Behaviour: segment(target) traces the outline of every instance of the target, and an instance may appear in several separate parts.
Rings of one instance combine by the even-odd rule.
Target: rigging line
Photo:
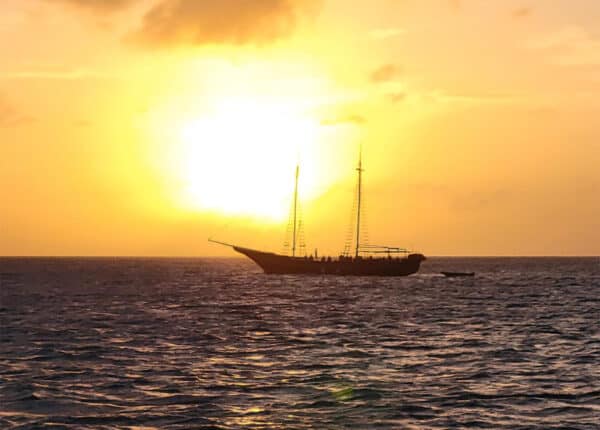
[[[223,222],[217,227],[216,232],[214,231],[212,232],[214,233],[209,236],[209,241],[211,241],[214,236],[215,238],[215,234],[219,234],[219,233],[230,225],[233,221],[232,217],[231,219],[227,219]]]
[[[300,255],[306,255],[305,233],[304,222],[303,211],[303,207],[300,203],[298,206],[298,240]]]
[[[295,171],[295,177],[293,198],[290,207],[290,212],[286,229],[283,246],[283,253],[287,255],[295,256],[299,254],[305,253],[304,233],[303,229],[302,208],[299,198],[299,171],[300,167],[298,162]]]
[[[369,235],[368,222],[368,202],[367,195],[363,190],[361,197],[361,242],[360,247],[361,249],[368,245],[370,241]]]
[[[295,173],[294,201],[293,206],[293,223],[292,256],[295,256],[296,252],[297,226],[297,211],[298,189],[299,165],[297,163]]]
[[[290,253],[291,243],[292,219],[291,208],[290,206],[290,212],[288,217],[288,221],[286,227],[284,237],[282,253],[287,256]]]
[[[356,206],[357,200],[356,190],[354,190],[352,203],[351,210],[349,213],[349,220],[347,225],[347,229],[345,238],[343,254],[341,254],[345,256],[349,256],[352,246],[354,234],[354,215],[356,210]]]
[[[356,228],[356,242],[355,257],[359,257],[360,241],[360,228],[361,206],[362,180],[362,174],[363,170],[362,165],[362,143],[359,149],[359,162],[357,170],[358,174],[358,198]]]
[[[301,219],[299,222],[299,252],[300,250],[299,255],[302,256],[306,255],[306,246],[303,229],[303,222]]]
[[[292,245],[294,234],[293,232],[294,228],[294,202],[293,195],[291,200],[290,198],[289,208],[288,221],[286,227],[283,246],[283,254],[292,256]]]
[[[355,225],[354,225],[357,208],[357,190],[356,185],[353,190],[353,197],[351,209],[349,213],[349,218],[345,241],[344,250],[344,256],[350,256],[351,254],[352,247],[354,243]]]

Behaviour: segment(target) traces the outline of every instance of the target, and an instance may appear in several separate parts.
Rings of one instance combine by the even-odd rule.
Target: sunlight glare
[[[302,161],[302,172],[300,184],[302,199],[308,199],[315,195],[317,179],[312,161],[317,153],[316,149],[319,136],[319,123],[291,105],[283,105],[279,102],[256,99],[229,99],[221,102],[208,114],[187,123],[181,128],[183,179],[185,183],[185,201],[193,208],[218,212],[231,215],[248,215],[262,217],[279,222],[287,217],[293,189],[295,163]]]

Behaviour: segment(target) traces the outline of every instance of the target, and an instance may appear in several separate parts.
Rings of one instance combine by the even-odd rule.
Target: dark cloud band
[[[145,14],[139,27],[129,38],[142,45],[153,46],[227,44],[243,45],[248,44],[266,44],[290,35],[295,28],[298,21],[306,15],[314,11],[317,1],[312,0],[162,0]]]
[[[169,47],[179,45],[232,44],[234,45],[255,44],[260,45],[269,43],[288,36],[293,33],[299,21],[317,13],[323,0],[159,0],[142,16],[140,26],[129,34],[126,39],[140,45],[151,47]],[[102,14],[107,14],[119,11],[135,3],[144,3],[143,0],[42,0],[49,3],[53,3]]]

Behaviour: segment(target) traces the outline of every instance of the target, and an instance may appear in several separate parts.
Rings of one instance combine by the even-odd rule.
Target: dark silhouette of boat
[[[473,272],[452,272],[444,271],[440,273],[447,277],[471,277],[475,276],[475,273]]]
[[[261,251],[215,241],[211,241],[217,243],[230,246],[236,251],[246,256],[255,262],[267,274],[303,274],[318,275],[322,274],[333,275],[378,276],[406,276],[418,272],[421,262],[427,259],[421,254],[409,254],[403,257],[365,257],[361,256],[355,257],[341,256],[337,258],[326,257],[318,258],[311,256],[291,256]]]
[[[337,258],[327,257],[317,257],[316,252],[314,256],[297,256],[297,232],[298,228],[297,205],[299,167],[296,168],[292,222],[293,226],[291,249],[291,255],[286,255],[262,251],[209,239],[211,242],[231,247],[237,252],[244,255],[253,261],[267,274],[290,274],[360,276],[406,276],[418,272],[421,263],[426,259],[424,255],[419,253],[411,253],[406,249],[395,247],[366,245],[361,243],[360,229],[361,223],[362,167],[362,157],[359,157],[359,163],[357,168],[358,176],[355,247],[353,257],[347,252]]]

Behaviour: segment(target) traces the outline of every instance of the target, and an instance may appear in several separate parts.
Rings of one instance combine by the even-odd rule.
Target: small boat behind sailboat
[[[474,277],[476,273],[472,272],[456,272],[442,271],[441,274],[447,277]]]

